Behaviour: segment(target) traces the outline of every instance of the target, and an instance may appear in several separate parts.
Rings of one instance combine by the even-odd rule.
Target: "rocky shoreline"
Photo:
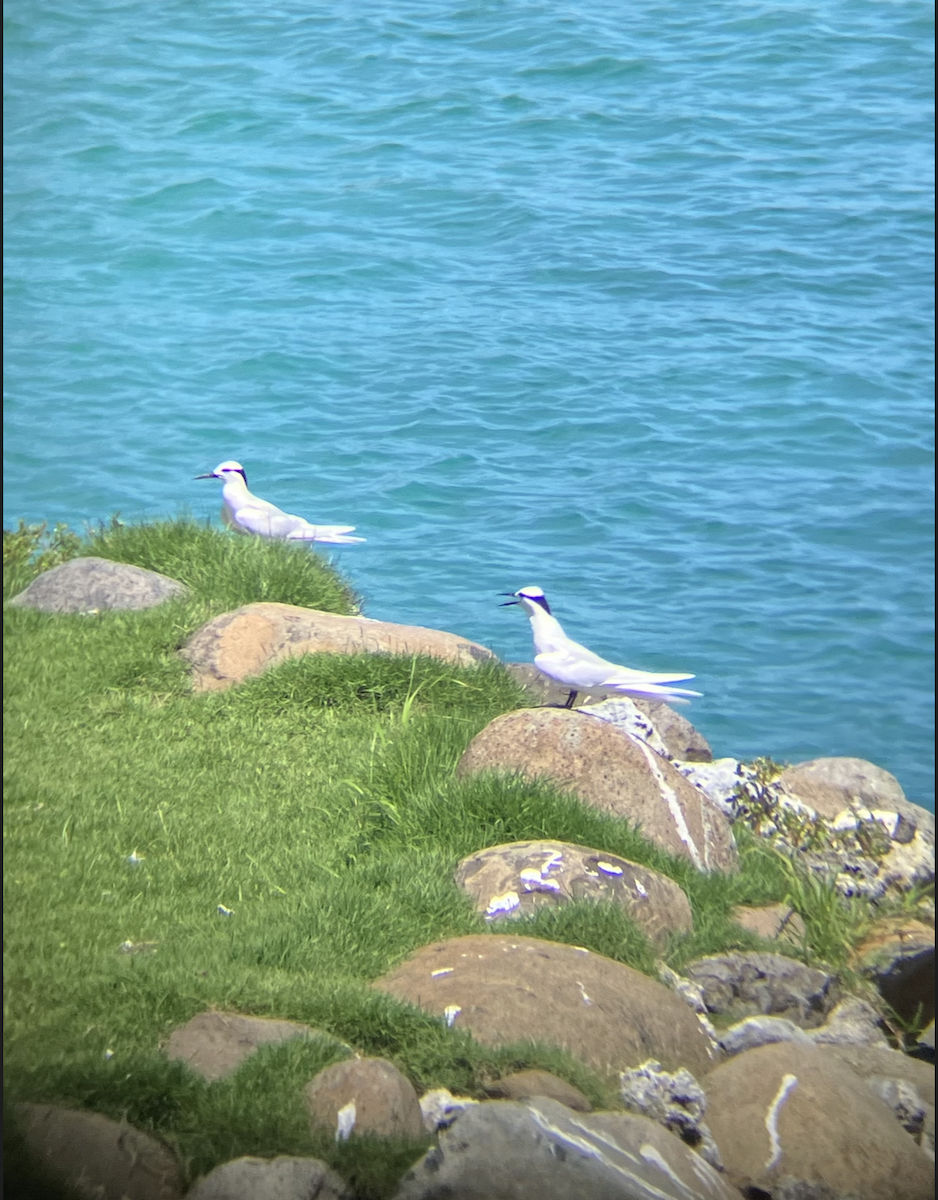
[[[706,956],[675,972],[660,963],[657,979],[580,947],[512,935],[512,920],[577,899],[595,899],[622,906],[655,945],[694,924],[686,894],[662,873],[590,847],[545,840],[481,847],[459,864],[454,878],[493,931],[424,946],[371,986],[429,1012],[488,1046],[532,1040],[560,1046],[606,1076],[616,1077],[623,1110],[595,1113],[577,1089],[541,1071],[492,1081],[488,1100],[417,1091],[393,1064],[355,1052],[311,1079],[303,1095],[311,1128],[343,1140],[364,1136],[434,1140],[401,1184],[395,1200],[600,1197],[739,1200],[877,1200],[934,1195],[934,903],[923,894],[934,881],[934,816],[906,799],[893,775],[861,759],[828,758],[784,768],[764,759],[751,764],[713,756],[701,734],[668,706],[592,694],[575,711],[557,707],[567,696],[525,663],[507,666],[538,706],[500,715],[472,740],[458,766],[461,776],[494,771],[550,780],[590,807],[628,819],[654,844],[704,873],[739,869],[734,827],[741,825],[800,873],[874,906],[903,895],[913,901],[901,915],[874,922],[854,955],[854,991],[838,976],[767,949]],[[222,690],[295,655],[315,652],[425,654],[463,665],[492,659],[491,652],[455,635],[276,604],[253,604],[213,619],[183,649],[197,690]],[[169,1200],[184,1193],[182,1169],[170,1150],[151,1137],[95,1114],[28,1104],[19,1111],[32,1153],[93,1195]],[[88,558],[71,560],[39,577],[11,603],[64,614],[151,607],[179,594],[184,585],[139,568]],[[172,1033],[163,1051],[211,1081],[228,1077],[259,1047],[295,1037],[328,1036],[308,1027],[241,1014],[205,1012]],[[342,1179],[316,1159],[238,1159],[217,1168],[185,1193],[196,1200],[349,1196]],[[797,912],[776,906],[737,912],[738,922],[781,948],[799,937]],[[890,1042],[886,1005],[902,1019],[933,1018],[912,1056]]]

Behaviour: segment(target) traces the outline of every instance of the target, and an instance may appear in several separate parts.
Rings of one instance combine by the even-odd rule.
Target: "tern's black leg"
[[[578,690],[571,689],[568,697],[564,707],[568,709],[571,709],[578,694]]]

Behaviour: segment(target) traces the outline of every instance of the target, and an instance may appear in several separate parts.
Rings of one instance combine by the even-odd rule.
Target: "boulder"
[[[877,922],[868,932],[852,956],[852,967],[873,982],[885,1000],[901,1019],[916,1022],[919,1027],[935,1018],[935,931],[933,927],[908,917],[891,917]]]
[[[555,1101],[544,1098],[526,1102],[490,1101],[467,1110],[440,1136],[438,1144],[406,1174],[393,1200],[536,1200],[635,1200],[646,1197],[664,1200],[734,1200],[734,1193],[711,1167],[674,1136],[646,1117],[623,1113],[577,1114]]]
[[[775,941],[779,940],[798,945],[803,940],[806,930],[802,917],[787,904],[777,904],[766,906],[752,907],[740,906],[732,910],[732,920],[743,928],[765,940]]]
[[[189,1022],[173,1031],[165,1048],[168,1059],[181,1061],[208,1081],[213,1082],[231,1074],[262,1045],[273,1044],[299,1037],[318,1036],[314,1030],[299,1023],[208,1010],[193,1017]]]
[[[732,1014],[740,1018],[750,1015],[775,1015],[785,1017],[806,1028],[821,1025],[839,998],[836,976],[807,966],[795,960],[766,952],[738,952],[699,959],[684,966],[685,975],[701,988],[708,1011],[717,1014]]]
[[[544,1097],[557,1101],[572,1110],[580,1112],[591,1112],[593,1107],[585,1095],[576,1087],[564,1080],[546,1071],[535,1069],[528,1069],[513,1073],[498,1080],[486,1089],[489,1097],[519,1101],[539,1097]]]
[[[366,1134],[414,1139],[424,1137],[424,1119],[415,1090],[409,1080],[390,1062],[377,1058],[359,1058],[336,1063],[322,1070],[304,1089],[304,1098],[313,1134],[326,1128],[339,1140],[347,1140],[350,1136]]]
[[[880,1027],[880,1016],[872,1006],[858,997],[847,997],[834,1008],[823,1025],[807,1030],[787,1018],[764,1015],[748,1017],[725,1029],[719,1035],[720,1046],[729,1057],[763,1045],[786,1041],[819,1045],[888,1048],[888,1043]]]
[[[620,1074],[620,1094],[625,1108],[654,1120],[693,1148],[716,1169],[722,1169],[718,1148],[703,1118],[706,1110],[706,1096],[700,1085],[691,1073],[683,1068],[673,1072],[665,1072],[657,1061],[649,1060],[638,1067]]]
[[[560,1046],[601,1072],[620,1071],[654,1057],[671,1070],[685,1065],[696,1074],[708,1069],[715,1057],[709,1039],[689,1007],[665,986],[629,967],[581,948],[532,938],[515,938],[497,935],[472,935],[430,944],[418,950],[394,970],[372,986],[436,1014],[488,1046],[535,1041]]]
[[[636,740],[610,723],[565,709],[542,708],[515,711],[496,718],[471,741],[457,768],[461,776],[483,771],[519,773],[530,779],[545,778],[577,795],[584,803],[639,825],[643,834],[668,852],[688,859],[701,871],[732,871],[738,869],[738,858],[729,823],[711,801],[646,744]]]
[[[837,1048],[807,1046],[790,1042],[768,1045],[742,1053],[716,1068],[702,1081],[707,1095],[707,1120],[718,1145],[728,1177],[745,1195],[824,1197],[833,1200],[929,1200],[934,1194],[934,1167],[923,1152],[901,1127],[890,1108],[844,1063],[837,1060]]]
[[[452,633],[373,620],[364,617],[344,616],[280,603],[254,603],[214,618],[194,634],[181,652],[193,666],[193,686],[196,691],[224,689],[289,658],[312,653],[351,654],[428,655],[462,667],[496,659],[494,654],[484,647]]]
[[[16,1105],[16,1112],[29,1152],[51,1173],[69,1184],[80,1194],[96,1200],[180,1200],[184,1190],[182,1171],[176,1157],[165,1144],[124,1122],[118,1122],[96,1113],[37,1104]]]
[[[187,1194],[187,1200],[351,1200],[352,1194],[340,1177],[325,1164],[317,1159],[285,1156],[276,1157],[270,1160],[247,1156],[221,1164],[195,1185]]]
[[[810,807],[820,816],[834,820],[843,812],[859,808],[864,810],[895,812],[908,803],[898,780],[890,773],[870,762],[851,757],[826,757],[812,760],[787,768],[779,775],[777,783],[784,792]]]
[[[684,892],[675,882],[655,871],[612,854],[572,844],[553,841],[528,841],[505,844],[482,850],[461,861],[456,873],[456,884],[471,897],[477,910],[491,922],[533,914],[539,907],[553,906],[577,899],[604,900],[620,905],[651,940],[663,946],[671,932],[690,932],[693,927],[691,908]]]
[[[455,1096],[446,1088],[430,1089],[422,1095],[419,1101],[424,1127],[428,1133],[434,1133],[439,1129],[448,1127],[466,1108],[481,1102],[466,1096]]]
[[[712,761],[712,752],[706,740],[683,715],[663,702],[624,697],[619,693],[606,691],[600,688],[578,693],[577,709],[594,709],[609,702],[620,702],[625,700],[644,716],[660,739],[668,756],[681,760],[707,762]],[[532,664],[522,663],[507,663],[506,669],[536,705],[565,706],[569,693],[569,688],[550,679]]]
[[[185,585],[164,575],[135,566],[95,557],[84,557],[71,560],[50,569],[34,579],[26,589],[10,600],[13,605],[38,609],[45,612],[65,614],[85,614],[111,610],[140,610],[150,608],[187,593]]]

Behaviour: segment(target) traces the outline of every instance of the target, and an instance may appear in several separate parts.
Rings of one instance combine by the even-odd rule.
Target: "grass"
[[[670,942],[665,957],[676,968],[699,954],[765,946],[730,920],[733,905],[795,898],[796,878],[751,836],[741,838],[742,868],[737,877],[705,876],[653,846],[626,822],[588,808],[549,784],[492,776],[457,779],[455,766],[468,741],[496,715],[524,704],[523,695],[499,664],[454,669],[432,659],[316,656],[293,660],[226,693],[193,694],[177,649],[205,619],[248,602],[273,600],[350,613],[359,603],[347,581],[310,549],[239,538],[185,520],[135,527],[113,523],[80,539],[60,528],[51,533],[22,526],[4,539],[5,595],[16,594],[38,570],[81,552],[131,562],[182,579],[190,594],[150,612],[58,617],[6,608],[6,1095],[94,1109],[158,1134],[176,1146],[191,1178],[238,1154],[312,1154],[330,1163],[363,1200],[388,1196],[426,1145],[363,1140],[340,1145],[309,1133],[300,1097],[302,1086],[323,1066],[355,1050],[392,1059],[421,1090],[441,1086],[478,1096],[501,1073],[533,1065],[566,1077],[603,1108],[616,1105],[614,1084],[555,1048],[533,1044],[488,1050],[440,1021],[371,989],[369,984],[425,942],[487,929],[451,880],[461,857],[495,843],[543,837],[585,844],[657,868],[685,887],[694,912],[695,932]],[[228,1081],[209,1085],[163,1057],[158,1048],[173,1028],[209,1006],[307,1022],[321,1037],[262,1049]],[[512,926],[514,932],[582,945],[654,975],[656,953],[625,913],[612,906],[580,903]],[[830,899],[804,889],[797,901],[810,929],[803,956],[840,953]],[[150,953],[120,953],[127,942],[153,944]]]

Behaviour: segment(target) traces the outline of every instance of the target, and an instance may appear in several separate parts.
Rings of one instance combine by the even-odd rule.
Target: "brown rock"
[[[714,1060],[710,1042],[689,1006],[666,987],[627,966],[581,948],[537,939],[475,934],[425,946],[372,986],[437,1014],[486,1045],[538,1041],[560,1046],[601,1072],[619,1071],[654,1057],[671,1069],[686,1065],[694,1074],[707,1070]]]
[[[311,653],[427,655],[464,667],[496,658],[489,649],[448,632],[371,620],[363,617],[343,616],[279,603],[255,603],[213,619],[194,634],[181,653],[193,666],[193,684],[195,691],[225,689],[288,658]]]
[[[185,1200],[352,1200],[352,1194],[341,1178],[318,1159],[284,1156],[267,1159],[245,1156],[222,1164],[215,1168],[188,1192]]]
[[[669,753],[676,759],[683,761],[709,762],[713,760],[712,750],[703,735],[680,713],[663,702],[633,698],[632,702],[650,720]],[[552,680],[537,669],[532,663],[506,663],[506,669],[523,688],[535,705],[565,706],[569,693],[569,688]],[[605,700],[622,698],[619,693],[607,691],[600,688],[578,693],[576,707],[600,704]]]
[[[577,795],[585,803],[640,825],[643,835],[671,853],[687,858],[701,870],[736,871],[738,859],[729,823],[717,807],[666,760],[609,723],[568,710],[545,708],[514,711],[494,719],[470,744],[459,763],[458,771],[462,776],[482,771],[518,772],[528,778],[546,778]]]
[[[262,1045],[277,1043],[299,1037],[315,1036],[314,1031],[305,1025],[292,1022],[210,1010],[196,1015],[185,1025],[173,1031],[165,1050],[168,1059],[183,1061],[194,1071],[211,1083],[232,1073]]]
[[[913,1085],[927,1104],[935,1106],[935,1064],[923,1062],[899,1051],[880,1046],[858,1045],[821,1046],[824,1053],[851,1069],[864,1079],[884,1078],[902,1080]]]
[[[178,1162],[168,1146],[124,1122],[117,1122],[96,1113],[67,1109],[49,1105],[21,1104],[16,1110],[27,1146],[36,1159],[51,1173],[68,1182],[81,1194],[97,1200],[178,1200],[183,1194],[183,1177]]]
[[[23,591],[9,601],[13,605],[33,608],[52,613],[85,613],[112,610],[140,610],[149,608],[186,593],[187,589],[183,584],[164,575],[135,566],[95,557],[84,557],[71,560],[43,572]]]
[[[862,1200],[925,1200],[934,1196],[934,1166],[897,1122],[891,1109],[871,1091],[847,1065],[837,1059],[835,1049],[780,1042],[742,1053],[713,1070],[703,1081],[707,1097],[707,1122],[719,1147],[728,1178],[747,1195],[766,1194],[807,1195]]]
[[[368,1134],[416,1139],[423,1137],[425,1133],[420,1105],[415,1090],[409,1080],[388,1061],[376,1058],[361,1058],[336,1063],[322,1070],[304,1089],[304,1097],[310,1120],[310,1128],[315,1134],[325,1127],[341,1141],[352,1135]]]
[[[905,917],[892,917],[876,922],[854,953],[851,965],[874,983],[885,1000],[903,1020],[915,1020],[920,1028],[935,1017],[935,929],[920,921]]]
[[[592,1105],[584,1094],[570,1083],[546,1071],[535,1069],[529,1069],[510,1074],[497,1081],[486,1090],[491,1097],[520,1101],[534,1097],[546,1097],[556,1101],[575,1111],[584,1112],[592,1112]]]
[[[784,1017],[805,1028],[820,1026],[840,998],[838,978],[828,972],[805,965],[792,958],[764,951],[746,951],[707,956],[687,964],[683,969],[688,979],[702,989],[703,999],[708,1011],[717,1014],[731,1014],[737,1019],[747,1016],[772,1015]]]
[[[740,906],[732,910],[732,920],[749,931],[766,940],[782,940],[796,944],[801,943],[806,931],[804,923],[799,914],[786,904],[777,904],[768,906],[752,907]]]
[[[473,898],[477,911],[493,920],[531,915],[538,907],[553,906],[577,899],[604,900],[621,905],[651,939],[662,945],[670,932],[690,932],[693,927],[691,909],[684,891],[673,881],[651,869],[607,853],[553,840],[510,843],[482,850],[462,860],[456,872],[456,883]]]
[[[823,818],[835,818],[845,810],[856,808],[897,811],[896,806],[908,803],[897,779],[888,772],[872,763],[860,759],[845,757],[825,757],[798,764],[784,770],[776,782],[785,792],[811,807]]]

